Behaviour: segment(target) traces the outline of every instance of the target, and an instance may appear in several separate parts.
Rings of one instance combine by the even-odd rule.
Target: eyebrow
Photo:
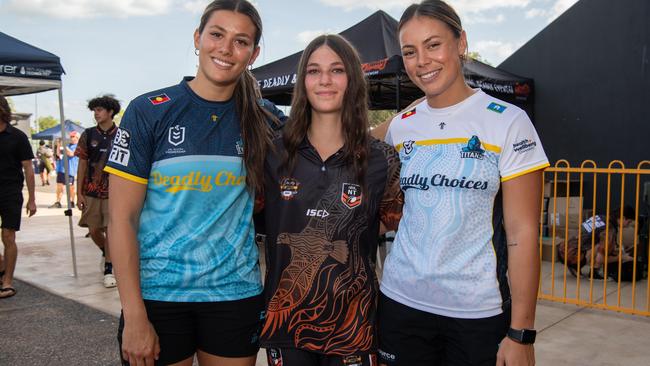
[[[441,36],[437,35],[434,35],[430,36],[420,43],[425,44],[437,38],[442,38]],[[416,47],[408,44],[401,47],[403,49],[407,48],[411,48]]]
[[[228,33],[228,31],[224,28],[218,25],[212,25],[207,28],[211,29],[215,28],[218,30],[224,33]],[[234,35],[240,37],[245,37],[250,39],[254,38],[249,35],[250,34],[244,33],[238,33]]]
[[[341,62],[337,61],[330,64],[330,66],[344,66],[343,62]],[[320,66],[320,64],[316,63],[310,63],[306,65],[308,66],[306,67],[315,66]]]

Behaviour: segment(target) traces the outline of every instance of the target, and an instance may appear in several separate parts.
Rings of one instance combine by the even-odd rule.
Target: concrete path
[[[54,200],[54,187],[37,187],[38,212],[33,218],[23,218],[22,229],[17,236],[19,254],[16,278],[47,291],[104,312],[115,317],[119,316],[120,304],[117,290],[103,288],[100,267],[100,253],[89,238],[84,238],[86,231],[76,225],[79,211],[75,209],[73,218],[78,274],[76,278],[72,276],[73,271],[68,226],[68,218],[63,215],[63,209],[47,209]],[[539,301],[537,309],[536,326],[539,332],[536,345],[537,365],[634,366],[650,366],[650,317],[633,316],[607,311],[581,308],[576,306],[544,301]],[[18,292],[13,306],[31,306],[20,300],[23,288],[17,283]],[[256,365],[267,365],[261,351]],[[66,365],[85,364],[68,359]],[[616,293],[616,286],[610,286],[608,292]],[[106,344],[107,349],[116,347],[116,340],[114,344]],[[0,303],[0,322],[4,304]],[[4,349],[2,337],[0,337],[0,349]],[[33,352],[38,352],[38,345],[34,345]],[[641,297],[641,302],[645,307],[645,297]],[[26,332],[34,328],[25,326]]]

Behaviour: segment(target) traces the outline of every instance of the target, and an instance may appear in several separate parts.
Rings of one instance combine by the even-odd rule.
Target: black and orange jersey
[[[280,169],[285,151],[281,138],[274,141],[276,152],[268,154],[265,166],[264,217],[266,232],[266,256],[267,266],[265,286],[267,305],[266,321],[262,331],[262,347],[296,348],[329,355],[343,355],[376,350],[376,333],[375,318],[377,305],[378,283],[375,273],[376,246],[381,222],[390,230],[395,230],[401,217],[403,197],[399,184],[400,159],[392,146],[374,139],[370,141],[365,182],[359,182],[352,166],[340,150],[324,162],[306,138],[298,149],[293,172],[288,174]]]

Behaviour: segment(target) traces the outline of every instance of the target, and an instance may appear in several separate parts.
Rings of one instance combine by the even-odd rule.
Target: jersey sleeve
[[[404,198],[400,183],[400,171],[401,163],[398,155],[392,146],[385,145],[386,150],[385,153],[387,161],[387,177],[386,186],[379,207],[379,212],[380,220],[389,231],[397,230],[398,225],[402,215],[402,210],[404,203]]]
[[[154,137],[150,125],[151,121],[144,117],[140,110],[133,103],[126,110],[114,139],[110,155],[104,171],[121,177],[134,182],[147,185],[148,179],[153,161],[154,145]]]
[[[21,162],[30,160],[34,158],[34,154],[33,153],[32,148],[27,137],[27,136],[21,134],[21,141],[19,149],[19,159]]]
[[[514,119],[507,132],[499,162],[499,170],[502,182],[515,178],[520,176],[550,166],[538,135],[529,118],[523,111],[520,111]]]
[[[81,135],[78,142],[77,147],[75,150],[74,155],[81,159],[86,160],[88,160],[87,145],[88,134],[86,130],[84,130],[84,131]]]

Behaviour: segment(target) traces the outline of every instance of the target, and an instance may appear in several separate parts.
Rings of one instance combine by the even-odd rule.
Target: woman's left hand
[[[535,365],[534,347],[531,343],[530,345],[522,344],[516,342],[507,337],[505,337],[502,341],[498,350],[496,366],[531,366]]]

